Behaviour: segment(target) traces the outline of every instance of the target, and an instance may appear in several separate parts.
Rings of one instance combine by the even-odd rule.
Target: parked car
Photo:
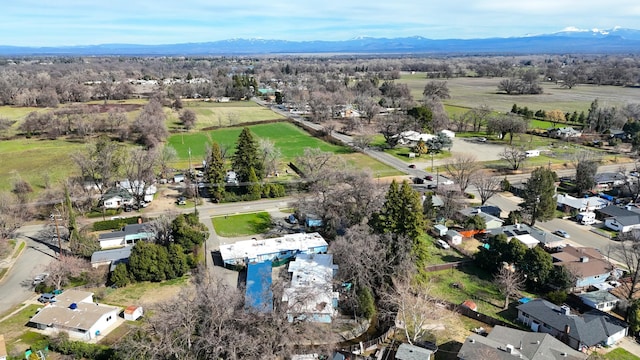
[[[423,178],[428,181],[433,181],[433,176],[429,175],[427,175]]]
[[[422,184],[424,183],[424,179],[417,177],[416,176],[413,180],[413,183],[416,184]]]
[[[481,142],[487,142],[487,139],[485,137],[481,137],[476,139],[478,140],[476,141]]]
[[[436,243],[440,248],[445,249],[449,249],[450,247],[450,245],[446,242],[444,240],[438,239],[436,242]]]
[[[640,173],[637,171],[632,171],[628,174],[631,176],[638,177],[640,177]]]
[[[186,197],[182,196],[180,196],[177,200],[177,204],[180,205],[186,205]]]
[[[445,185],[453,185],[454,183],[454,181],[445,177],[441,176],[441,180],[439,182],[440,184]]]
[[[46,303],[55,302],[56,300],[56,298],[54,294],[50,293],[45,293],[41,295],[37,300],[42,303]]]
[[[559,230],[554,231],[553,233],[558,236],[565,238],[570,238],[570,236],[566,231],[558,229]]]
[[[436,184],[427,184],[427,189],[436,189],[438,188]]]
[[[49,273],[43,273],[36,275],[33,280],[32,285],[35,286],[45,281],[49,275]]]
[[[298,223],[297,219],[294,214],[290,214],[286,219],[288,223],[292,224],[296,224]]]

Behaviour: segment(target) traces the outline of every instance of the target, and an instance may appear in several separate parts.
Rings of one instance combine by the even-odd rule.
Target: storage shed
[[[457,245],[461,244],[463,236],[458,231],[452,230],[448,230],[446,233],[446,237],[452,244]]]
[[[143,307],[139,306],[128,306],[124,311],[124,318],[125,320],[134,321],[138,319],[143,316]]]
[[[433,227],[433,230],[436,236],[446,236],[446,235],[448,231],[449,230],[447,226],[440,224],[438,224]]]

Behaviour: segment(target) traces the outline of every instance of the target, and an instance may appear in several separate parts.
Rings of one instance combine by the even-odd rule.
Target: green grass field
[[[281,162],[286,163],[293,161],[297,157],[303,155],[305,148],[311,148],[333,153],[341,157],[349,164],[359,169],[370,169],[374,176],[381,177],[399,175],[398,171],[363,154],[354,152],[348,147],[330,144],[312,136],[303,130],[288,122],[279,122],[249,126],[256,138],[265,138],[274,142],[275,146],[279,148],[282,154]],[[169,139],[168,143],[177,150],[179,159],[175,167],[184,168],[188,167],[189,155],[189,149],[191,149],[191,160],[194,165],[201,163],[204,158],[206,146],[213,141],[218,142],[220,146],[228,149],[227,156],[233,154],[235,145],[242,128],[238,127],[234,127],[194,133],[172,135]]]
[[[453,107],[472,108],[482,105],[487,105],[496,111],[505,112],[510,111],[514,103],[521,107],[526,106],[534,111],[541,109],[545,111],[559,109],[564,112],[587,111],[591,102],[597,98],[601,104],[608,104],[608,106],[618,106],[628,103],[636,103],[640,93],[640,88],[633,88],[613,86],[578,85],[571,89],[562,88],[554,83],[544,82],[540,83],[544,93],[536,95],[509,95],[497,93],[497,87],[502,78],[454,78],[445,80],[450,91],[451,98],[444,101],[449,112]],[[421,100],[425,84],[430,81],[424,73],[403,73],[397,82],[408,84],[414,99]]]
[[[257,212],[259,213],[242,214],[216,217],[212,218],[212,223],[217,234],[224,237],[236,237],[260,234],[266,232],[271,226],[271,216],[266,212]]]
[[[232,126],[248,122],[253,122],[278,119],[285,119],[282,116],[274,112],[251,101],[238,101],[226,103],[222,103],[198,101],[183,101],[184,109],[189,109],[194,111],[197,116],[196,129],[201,129],[214,126],[217,127]]]
[[[59,182],[78,170],[70,155],[84,149],[84,144],[58,140],[17,139],[0,141],[0,190],[10,190],[12,186],[12,180],[17,173],[24,179],[30,183],[36,193],[44,188],[46,178],[52,184]]]

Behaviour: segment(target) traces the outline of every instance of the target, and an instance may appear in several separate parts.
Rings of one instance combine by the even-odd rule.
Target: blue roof
[[[254,310],[262,312],[271,312],[273,309],[272,278],[272,261],[266,261],[259,263],[250,263],[247,268],[247,275],[245,299],[245,308],[251,308]]]

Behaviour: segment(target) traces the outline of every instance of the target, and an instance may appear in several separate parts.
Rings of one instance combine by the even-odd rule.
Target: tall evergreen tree
[[[556,202],[554,198],[555,190],[555,183],[557,176],[553,171],[545,167],[539,167],[533,171],[527,182],[523,197],[524,201],[521,205],[523,212],[530,216],[530,225],[533,226],[537,220],[545,221],[553,219],[556,206]]]
[[[240,182],[249,182],[249,177],[250,169],[253,168],[255,174],[260,181],[264,176],[263,171],[264,167],[259,155],[258,146],[249,128],[244,127],[239,137],[236,146],[236,150],[232,159],[234,172],[235,171]]]
[[[576,169],[576,192],[580,195],[590,190],[596,185],[595,178],[597,171],[598,165],[596,161],[590,160],[587,160],[578,162]]]
[[[205,178],[208,184],[209,192],[214,200],[219,201],[224,198],[225,188],[225,176],[224,161],[220,147],[217,142],[213,142],[208,150],[206,161]]]
[[[396,236],[407,236],[415,241],[423,232],[424,222],[423,208],[420,196],[415,190],[413,190],[408,182],[404,181],[400,187],[394,179],[391,184],[385,198],[385,202],[380,212],[372,220],[373,228],[380,233],[390,233]]]
[[[253,168],[249,168],[249,175],[247,187],[247,192],[249,196],[252,200],[256,200],[260,199],[262,192],[262,187],[260,182],[259,181]]]

